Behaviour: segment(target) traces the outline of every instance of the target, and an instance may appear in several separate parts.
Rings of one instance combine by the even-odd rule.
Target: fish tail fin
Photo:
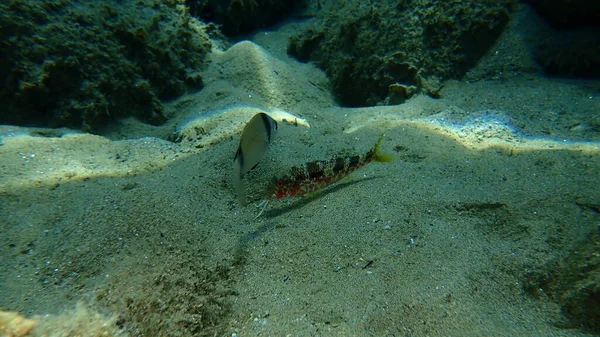
[[[379,149],[385,135],[386,134],[382,134],[376,143],[372,150],[373,154],[373,160],[376,162],[392,162],[395,158],[393,154],[389,153],[383,152]]]

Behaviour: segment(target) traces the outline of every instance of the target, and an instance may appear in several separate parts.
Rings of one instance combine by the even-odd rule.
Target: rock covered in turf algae
[[[0,78],[5,85],[0,89],[0,123],[49,126],[67,126],[92,131],[105,125],[113,117],[134,116],[147,123],[160,124],[165,118],[160,100],[171,98],[202,87],[202,79],[198,72],[202,67],[211,45],[208,38],[201,28],[199,22],[191,18],[178,1],[156,0],[125,1],[45,0],[38,1],[17,0],[0,3],[0,40],[4,41],[0,46]]]
[[[359,0],[333,1],[316,8],[312,24],[303,32],[291,37],[287,52],[301,61],[313,61],[327,72],[331,79],[334,90],[341,103],[348,106],[362,106],[399,103],[407,97],[398,96],[398,88],[414,86],[434,97],[438,96],[442,79],[461,77],[485,53],[502,31],[517,0],[469,0],[463,1],[407,0],[387,0],[369,3]]]

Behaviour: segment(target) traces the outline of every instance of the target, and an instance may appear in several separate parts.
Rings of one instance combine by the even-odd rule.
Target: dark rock
[[[475,64],[499,36],[509,19],[509,14],[516,0],[443,2],[439,1],[403,1],[393,0],[381,1],[374,5],[365,5],[362,1],[354,0],[332,4],[325,4],[322,10],[316,12],[310,29],[291,37],[288,49],[289,54],[304,62],[313,61],[330,75],[333,88],[341,104],[348,106],[365,106],[398,101],[397,92],[390,92],[390,86],[398,83],[408,86],[416,86],[419,91],[426,92],[434,97],[439,96],[440,79],[460,77]]]
[[[562,29],[566,28],[581,27],[593,25],[600,25],[600,2],[587,0],[525,0],[525,2],[530,4],[545,20],[555,28]]]
[[[547,25],[542,24],[544,30],[532,45],[536,62],[542,67],[547,74],[554,76],[571,77],[600,78],[600,2],[596,1],[578,0],[525,0],[543,19]]]
[[[212,22],[223,26],[221,28],[225,35],[231,36],[248,33],[254,30],[268,27],[287,17],[297,9],[304,7],[304,0],[278,1],[280,0],[186,0],[186,3],[190,8],[192,15],[198,17],[207,22]]]
[[[198,23],[174,3],[145,0],[130,2],[115,1],[99,2],[60,0],[34,1],[17,0],[0,4],[0,78],[4,84],[0,90],[0,123],[42,126],[66,126],[94,132],[116,117],[134,116],[145,122],[157,125],[165,121],[161,100],[177,97],[189,90],[196,90],[202,87],[201,77],[197,72],[202,68],[206,55],[211,47],[207,36],[201,30]]]
[[[553,30],[545,36],[541,36],[535,46],[534,51],[535,59],[548,75],[558,76],[592,78],[600,78],[600,27],[595,27],[575,28],[564,31],[559,31]]]

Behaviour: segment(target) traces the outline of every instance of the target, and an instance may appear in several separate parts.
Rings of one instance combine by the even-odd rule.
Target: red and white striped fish
[[[391,162],[394,156],[380,151],[380,145],[385,135],[382,135],[378,140],[372,149],[363,155],[358,155],[345,158],[341,157],[337,157],[330,160],[313,161],[299,166],[292,167],[290,174],[276,181],[274,190],[271,196],[277,199],[292,196],[299,196],[320,190],[338,181],[371,162]]]

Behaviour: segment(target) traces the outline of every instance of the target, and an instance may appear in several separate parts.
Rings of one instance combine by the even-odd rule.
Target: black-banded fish
[[[292,196],[299,196],[308,194],[324,188],[338,181],[346,176],[371,162],[390,162],[394,159],[393,155],[380,151],[380,145],[385,135],[382,135],[378,140],[372,149],[365,154],[345,158],[339,157],[328,160],[312,161],[300,166],[291,167],[290,174],[277,180],[274,187],[271,197],[277,199]],[[261,205],[267,204],[263,202]]]
[[[244,175],[256,167],[265,154],[269,146],[272,141],[278,126],[277,122],[263,111],[254,116],[245,126],[243,130],[238,148],[234,157],[234,161],[233,165],[234,171],[234,183],[239,202],[244,204],[245,198],[245,189],[243,181]]]

